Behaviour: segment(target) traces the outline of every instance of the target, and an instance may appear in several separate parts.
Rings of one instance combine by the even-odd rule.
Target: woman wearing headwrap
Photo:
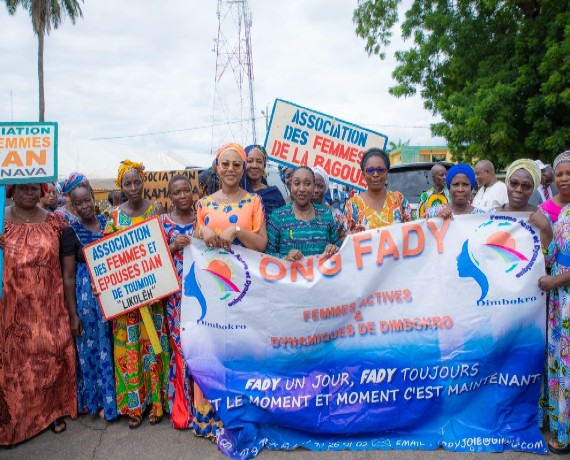
[[[533,212],[537,210],[536,206],[530,205],[529,200],[533,193],[537,190],[541,180],[541,173],[539,168],[533,160],[527,159],[520,159],[513,162],[507,169],[505,181],[507,186],[507,190],[508,202],[496,208],[496,212]]]
[[[329,177],[325,170],[322,167],[318,166],[312,168],[315,178],[315,189],[313,195],[312,202],[320,205],[324,205],[330,208],[337,226],[338,233],[341,241],[346,237],[346,216],[338,209],[325,203],[324,202],[324,198],[329,188]]]
[[[197,218],[194,236],[203,239],[204,243],[211,248],[229,249],[232,244],[240,245],[259,252],[265,251],[267,244],[266,222],[260,197],[243,189],[240,185],[244,171],[247,158],[244,148],[238,144],[230,143],[222,146],[216,154],[217,172],[220,179],[221,190],[199,200],[197,206]],[[198,436],[204,436],[216,443],[219,429],[223,426],[213,407],[196,383],[194,389],[193,426],[194,433]]]
[[[66,428],[64,417],[70,414],[74,419],[77,414],[76,398],[76,360],[72,334],[78,332],[79,322],[76,310],[70,309],[64,298],[63,281],[59,255],[61,234],[68,225],[60,215],[48,212],[37,205],[40,199],[47,191],[47,184],[19,184],[6,187],[7,198],[13,198],[14,205],[6,207],[4,229],[0,236],[0,248],[4,249],[3,294],[0,300],[0,415],[0,445],[9,446],[25,441],[49,427],[54,433],[62,433]]]
[[[291,179],[294,172],[296,168],[292,166],[288,166],[280,165],[278,168],[281,180],[286,187],[289,194],[285,199],[285,201],[288,205],[292,201],[291,194]]]
[[[160,354],[155,353],[139,311],[135,310],[113,319],[114,355],[117,403],[117,413],[129,416],[129,428],[138,428],[142,422],[142,417],[147,407],[152,407],[148,422],[153,425],[162,421],[163,409],[166,399],[166,378],[168,369],[169,351],[167,327],[162,302],[157,302],[148,306],[163,350]],[[116,184],[127,197],[127,201],[113,210],[105,228],[105,235],[123,230],[156,214],[156,206],[150,201],[143,198],[145,174],[143,164],[126,160],[120,163]]]
[[[468,214],[476,214],[485,213],[486,211],[473,207],[470,203],[471,195],[476,183],[475,174],[472,167],[463,163],[459,163],[450,168],[446,176],[446,184],[449,190],[451,197],[451,203],[430,208],[426,217],[441,217],[445,219],[451,218],[455,215]]]
[[[70,192],[74,187],[80,183],[84,183],[89,185],[89,182],[85,175],[79,172],[71,172],[67,179],[59,184],[61,191],[62,197],[68,197]],[[77,214],[70,201],[66,200],[65,205],[59,207],[54,211],[62,216],[69,223],[76,222],[79,220],[79,216]]]
[[[249,192],[258,194],[261,198],[264,209],[266,221],[273,210],[285,205],[285,201],[279,189],[275,186],[269,186],[263,183],[262,178],[266,176],[267,153],[262,145],[250,145],[244,149],[247,155],[246,170],[246,175],[247,179],[245,189]]]
[[[553,165],[554,171],[554,181],[558,191],[558,193],[548,200],[540,204],[539,207],[550,219],[554,224],[558,219],[558,217],[563,207],[570,203],[570,149],[558,155],[554,161]]]
[[[390,168],[390,160],[388,155],[383,149],[371,148],[365,152],[361,160],[360,165],[367,187],[366,191],[349,199],[346,204],[345,211],[347,219],[347,230],[351,233],[378,228],[396,223],[412,221],[411,208],[409,203],[400,192],[387,189],[386,185],[387,175]]]

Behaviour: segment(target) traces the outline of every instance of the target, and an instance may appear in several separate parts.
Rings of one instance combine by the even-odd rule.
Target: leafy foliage
[[[540,158],[549,163],[556,154],[570,147],[570,0],[413,0],[401,25],[403,39],[414,41],[409,49],[397,51],[395,55],[398,65],[393,74],[396,83],[389,92],[398,97],[420,94],[427,109],[444,121],[431,125],[432,134],[445,137],[456,161],[487,158],[501,168],[518,158]],[[384,59],[383,49],[390,44],[391,30],[398,20],[399,0],[360,0],[353,16],[357,34],[366,40],[365,50]]]

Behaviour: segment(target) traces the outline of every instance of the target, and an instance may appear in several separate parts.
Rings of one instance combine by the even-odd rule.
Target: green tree
[[[396,83],[389,92],[398,97],[420,94],[426,108],[444,120],[431,126],[432,134],[445,137],[456,161],[469,161],[473,158],[487,158],[502,168],[515,159],[524,157],[537,158],[550,162],[553,156],[570,147],[570,0],[454,0],[413,0],[401,25],[404,40],[413,39],[413,46],[395,53],[398,64],[392,75]],[[385,58],[385,47],[391,43],[392,29],[398,21],[399,0],[360,0],[353,16],[357,35],[366,39],[366,52]]]
[[[79,2],[76,0],[4,0],[10,15],[14,15],[19,5],[29,12],[31,18],[34,32],[37,36],[38,40],[38,69],[39,91],[39,121],[43,122],[45,113],[44,78],[44,39],[46,34],[50,33],[52,27],[57,30],[66,14],[74,25],[76,18],[83,16]]]

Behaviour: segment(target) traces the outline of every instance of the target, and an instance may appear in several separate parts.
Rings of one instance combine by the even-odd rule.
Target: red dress
[[[68,415],[77,416],[75,351],[70,326],[68,313],[64,301],[63,283],[59,255],[61,233],[68,223],[58,215],[50,213],[42,223],[17,224],[12,222],[5,222],[5,238],[3,292],[0,302],[0,445],[11,445],[27,440],[45,429],[58,418]]]

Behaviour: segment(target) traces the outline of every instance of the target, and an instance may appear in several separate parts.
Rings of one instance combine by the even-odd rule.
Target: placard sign
[[[322,166],[328,174],[331,180],[363,191],[366,185],[360,167],[360,161],[364,152],[371,147],[385,149],[388,139],[385,135],[337,118],[277,98],[274,104],[268,131],[265,142],[265,147],[271,159],[280,163],[293,166],[305,165],[311,167]]]
[[[53,182],[57,180],[57,141],[58,125],[54,122],[29,122],[7,123],[0,122],[0,184],[37,183]]]
[[[144,198],[156,202],[160,203],[167,213],[170,211],[171,201],[168,195],[168,183],[175,175],[182,175],[188,177],[190,181],[192,189],[192,199],[195,204],[199,198],[198,176],[200,171],[197,169],[188,169],[186,170],[154,171],[145,171],[145,179]]]
[[[181,289],[160,222],[156,216],[124,230],[111,235],[85,247],[83,251],[96,291],[100,293],[98,297],[104,318],[108,319],[121,315],[165,297]]]

